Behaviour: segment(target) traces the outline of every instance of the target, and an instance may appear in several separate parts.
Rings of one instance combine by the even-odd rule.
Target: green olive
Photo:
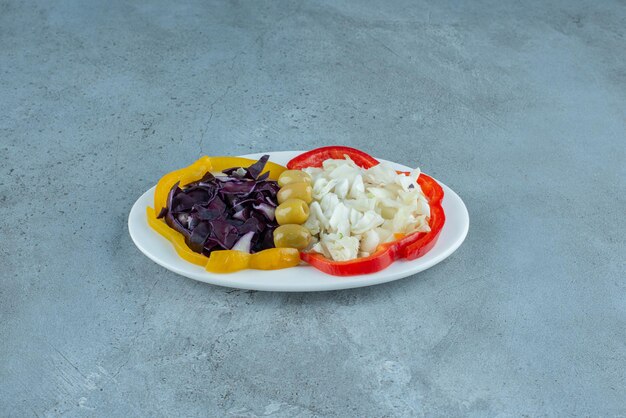
[[[280,248],[295,248],[301,250],[306,248],[309,244],[311,240],[311,234],[309,230],[300,225],[290,224],[286,225],[282,225],[275,229],[273,234],[275,247]]]
[[[276,220],[279,225],[294,224],[303,224],[309,218],[309,208],[306,202],[300,199],[295,199],[287,199],[276,208],[275,213]]]
[[[292,183],[288,184],[281,188],[277,194],[278,202],[280,204],[284,202],[288,199],[300,199],[304,201],[309,205],[312,201],[312,186],[308,183],[301,182],[299,183]]]
[[[312,183],[312,179],[310,175],[302,171],[298,170],[286,170],[279,176],[278,181],[279,186],[282,187],[288,184],[297,183]]]

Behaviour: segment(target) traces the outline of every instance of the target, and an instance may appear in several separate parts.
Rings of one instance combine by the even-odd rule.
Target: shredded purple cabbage
[[[224,176],[215,176],[209,172],[196,182],[190,184],[181,189],[178,183],[174,185],[168,195],[167,207],[162,210],[158,217],[163,218],[169,226],[182,234],[187,244],[193,251],[207,255],[215,250],[236,249],[253,253],[269,248],[274,248],[273,231],[278,225],[275,220],[274,211],[277,205],[277,195],[279,187],[276,181],[268,180],[269,172],[262,173],[270,156],[264,155],[261,159],[247,168],[235,167],[223,171]]]

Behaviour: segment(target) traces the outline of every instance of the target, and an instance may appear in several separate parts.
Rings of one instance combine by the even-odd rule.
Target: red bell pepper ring
[[[417,180],[423,192],[428,199],[431,213],[429,220],[430,231],[426,233],[422,232],[413,233],[398,240],[380,245],[375,253],[369,256],[347,261],[337,261],[329,260],[321,254],[312,252],[307,253],[301,252],[301,259],[319,270],[332,275],[347,276],[373,273],[384,269],[396,260],[404,258],[412,260],[424,255],[435,245],[445,221],[445,214],[442,205],[444,193],[440,185],[431,177],[421,173]],[[372,157],[358,150],[347,147],[325,147],[308,152],[296,157],[287,164],[288,169],[299,169],[307,167],[320,167],[325,159],[334,158],[342,158],[346,155],[353,159],[357,165],[367,169],[380,163]],[[339,148],[338,152],[329,148]],[[409,173],[401,172],[408,175]],[[315,153],[319,150],[319,154]]]
[[[378,160],[364,152],[354,148],[342,146],[328,146],[312,150],[299,155],[288,162],[287,168],[295,170],[310,167],[321,167],[324,161],[328,159],[345,159],[345,155],[349,157],[359,166],[363,168],[369,168],[379,164]]]

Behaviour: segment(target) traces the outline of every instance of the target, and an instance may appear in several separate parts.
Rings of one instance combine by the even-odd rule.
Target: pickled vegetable
[[[312,188],[310,184],[303,182],[298,183],[294,183],[288,184],[281,188],[277,194],[278,202],[280,204],[284,202],[288,199],[300,199],[304,201],[308,204],[312,202]]]
[[[288,199],[278,206],[275,211],[275,216],[279,225],[294,224],[303,224],[309,218],[309,208],[306,202],[300,199]]]
[[[280,226],[274,231],[274,243],[277,248],[295,248],[301,250],[305,249],[311,241],[311,234],[309,230],[300,225],[289,224]]]
[[[278,179],[278,183],[280,187],[290,184],[295,183],[312,183],[312,179],[309,174],[299,170],[287,170],[282,172]]]

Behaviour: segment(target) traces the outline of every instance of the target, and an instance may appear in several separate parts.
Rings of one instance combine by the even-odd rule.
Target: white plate
[[[171,244],[148,225],[146,218],[146,207],[153,205],[154,187],[145,192],[134,204],[129,215],[128,225],[130,234],[137,247],[147,256],[158,264],[173,272],[202,282],[234,288],[268,291],[298,292],[335,290],[368,286],[387,282],[410,276],[433,266],[451,255],[463,242],[467,234],[469,226],[469,217],[466,207],[458,195],[448,187],[440,183],[444,190],[443,206],[446,216],[446,221],[436,244],[427,254],[413,261],[398,260],[384,270],[373,274],[345,277],[337,277],[325,274],[310,266],[306,265],[280,270],[268,271],[246,270],[230,274],[215,274],[207,272],[204,268],[185,261],[178,256]],[[284,151],[282,152],[270,152],[270,161],[283,165],[302,151]],[[408,171],[412,168],[395,163],[388,163],[397,170]],[[263,153],[243,156],[252,159],[258,159]]]

